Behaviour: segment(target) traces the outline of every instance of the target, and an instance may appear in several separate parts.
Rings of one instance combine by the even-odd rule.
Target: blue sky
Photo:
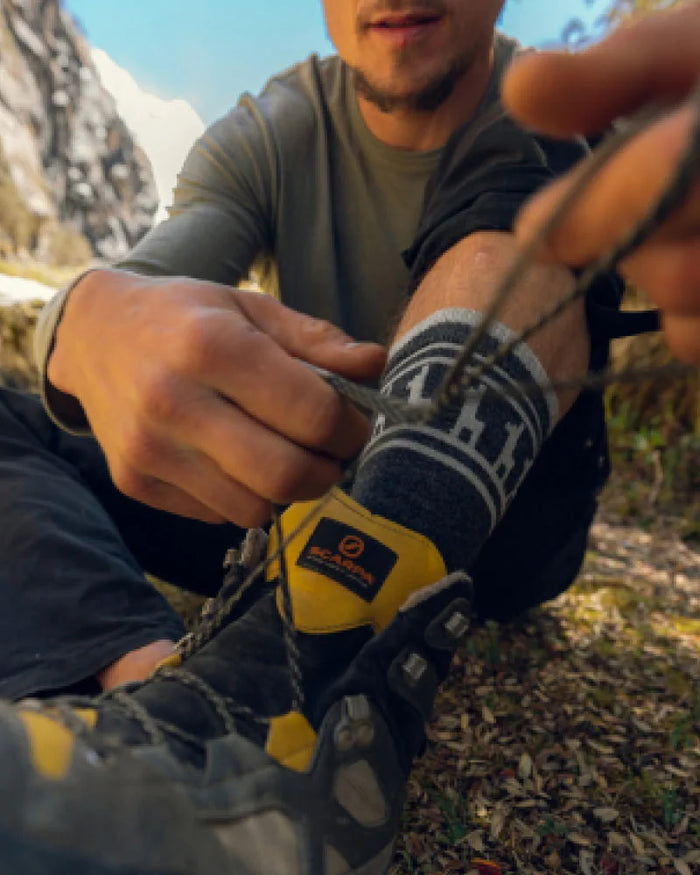
[[[333,50],[325,34],[320,0],[64,0],[64,6],[78,19],[92,44],[103,49],[120,65],[127,69],[144,88],[164,98],[184,98],[192,104],[206,123],[226,112],[243,90],[257,92],[269,76],[313,52],[327,54]],[[557,40],[569,19],[579,18],[590,25],[609,4],[608,0],[508,0],[502,23],[503,29],[528,44],[540,44]]]

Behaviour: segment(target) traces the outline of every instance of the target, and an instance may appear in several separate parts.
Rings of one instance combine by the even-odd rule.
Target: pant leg
[[[569,587],[577,575],[584,559],[589,529],[597,509],[598,494],[609,476],[609,458],[603,406],[600,396],[594,393],[582,393],[545,443],[538,457],[504,516],[482,549],[471,572],[474,581],[477,611],[484,618],[507,620],[526,610],[558,595]]]
[[[222,559],[227,548],[238,543],[242,534],[234,526],[212,526],[153,510],[123,496],[112,484],[104,457],[94,439],[67,435],[52,423],[35,397],[0,388],[0,598],[5,608],[0,614],[0,696],[8,699],[72,686],[88,678],[126,652],[161,638],[178,639],[184,631],[179,617],[144,577],[143,569],[199,592],[214,593],[222,580]]]

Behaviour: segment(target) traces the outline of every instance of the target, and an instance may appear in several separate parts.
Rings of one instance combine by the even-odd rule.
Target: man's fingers
[[[135,498],[152,504],[150,480],[167,483],[191,495],[193,499],[220,516],[239,525],[257,525],[268,516],[270,502],[282,504],[317,497],[327,491],[340,477],[340,465],[327,457],[308,450],[266,427],[242,410],[214,392],[201,389],[197,395],[190,390],[179,407],[173,406],[170,415],[164,414],[162,405],[159,415],[151,421],[139,418],[112,424],[105,443],[113,477],[118,488]]]
[[[688,364],[700,366],[700,344],[697,343],[700,336],[700,315],[694,317],[688,316],[676,316],[669,314],[664,314],[663,327],[670,348],[678,359]]]
[[[580,197],[549,236],[542,256],[571,265],[579,265],[587,263],[619,241],[647,214],[667,186],[687,145],[695,114],[694,107],[686,106],[661,120],[637,136],[603,167],[587,188],[584,196]],[[516,236],[523,241],[531,237],[550,214],[569,188],[578,171],[574,171],[542,191],[525,206],[516,223]],[[700,180],[685,201],[654,237],[660,241],[673,237],[697,234],[700,193]]]
[[[511,66],[503,85],[504,104],[516,119],[525,125],[558,137],[603,130],[615,118],[651,102],[677,99],[689,91],[700,75],[700,53],[698,49],[698,30],[700,26],[700,1],[681,8],[657,14],[618,28],[606,40],[579,54],[556,52],[534,53],[522,56]]]
[[[111,445],[108,454],[111,476],[118,489],[138,501],[169,512],[211,523],[231,522],[243,527],[262,526],[269,518],[271,503],[228,476],[213,462],[199,452],[175,446],[169,440],[134,432],[133,447],[123,433],[110,435]]]
[[[632,282],[645,290],[669,315],[680,316],[700,316],[700,246],[697,236],[681,242],[664,242],[647,246],[624,261],[622,265],[625,274]]]
[[[280,504],[317,497],[327,491],[338,479],[340,472],[338,465],[323,457],[319,457],[270,432],[238,410],[209,412],[204,420],[182,425],[179,434],[188,446],[175,445],[169,437],[134,429],[109,436],[114,445],[109,447],[110,470],[116,486],[132,498],[161,509],[209,522],[229,521],[243,527],[262,525],[269,519],[272,502]],[[210,456],[193,447],[198,440]],[[230,406],[219,400],[221,408]]]
[[[691,365],[700,365],[700,346],[697,341],[700,336],[700,249],[697,236],[681,242],[668,242],[647,246],[627,259],[622,265],[625,275],[634,283],[640,286],[663,309],[663,327],[669,347],[678,359]]]
[[[202,398],[199,403],[189,405],[190,416],[179,424],[178,434],[185,443],[202,449],[224,475],[232,478],[255,495],[278,504],[315,498],[325,493],[340,477],[340,466],[327,457],[304,448],[285,437],[270,430],[224,399],[213,395],[210,399]],[[193,481],[190,488],[197,488]]]
[[[116,487],[126,495],[150,507],[180,516],[211,524],[222,524],[228,521],[224,518],[173,485],[160,481],[155,478],[142,475],[137,472],[119,468],[114,469],[110,465],[110,472]]]
[[[358,454],[370,432],[368,420],[338,395],[307,363],[312,363],[357,378],[376,377],[384,364],[384,351],[376,345],[354,345],[346,335],[321,321],[303,316],[260,294],[244,293],[206,282],[183,279],[154,281],[125,275],[114,285],[121,293],[113,296],[108,272],[104,295],[98,291],[87,312],[102,301],[104,312],[91,321],[99,326],[103,343],[112,352],[99,375],[90,364],[92,356],[83,354],[63,390],[80,385],[78,394],[96,436],[104,448],[117,486],[125,493],[152,506],[210,521],[225,519],[243,526],[258,524],[269,516],[270,504],[310,499],[323,494],[340,477],[340,461]],[[126,335],[136,352],[126,360],[116,354]],[[107,398],[103,386],[105,380],[114,389]],[[75,338],[94,335],[82,328]]]
[[[260,327],[239,311],[202,310],[197,318],[193,318],[170,351],[171,365],[187,380],[213,389],[266,427],[300,445],[338,459],[352,458],[361,448],[369,435],[369,422],[359,411],[345,401],[295,355],[302,353],[297,315],[281,307],[275,314],[279,319],[272,332],[267,324]],[[145,415],[160,410],[165,420],[171,413],[178,416],[186,413],[178,393],[167,378],[162,380],[154,373],[150,390],[147,382],[138,388]],[[312,354],[318,350],[309,342],[303,359],[317,363],[324,357]],[[268,305],[256,307],[256,315]],[[268,301],[275,308],[279,308],[275,301]],[[336,339],[327,343],[339,345]]]
[[[384,348],[375,343],[358,343],[331,323],[286,308],[268,296],[254,293],[238,292],[235,302],[251,323],[273,339],[291,355],[318,366],[355,380],[373,380],[380,375],[385,363],[386,356]]]

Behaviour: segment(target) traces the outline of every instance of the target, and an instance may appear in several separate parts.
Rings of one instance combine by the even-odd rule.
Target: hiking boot
[[[187,658],[169,658],[146,683],[129,685],[93,700],[65,699],[0,706],[0,779],[4,790],[0,807],[0,872],[21,875],[190,875],[380,875],[390,864],[410,764],[424,742],[423,726],[456,647],[469,628],[472,589],[465,574],[447,575],[437,550],[425,538],[366,511],[342,493],[335,491],[318,519],[303,527],[312,504],[295,505],[283,516],[281,530],[289,542],[282,557],[270,563],[259,593],[243,608],[237,589],[262,556],[262,533],[248,533],[241,560],[233,565],[224,594],[210,608],[202,630],[182,646]]]

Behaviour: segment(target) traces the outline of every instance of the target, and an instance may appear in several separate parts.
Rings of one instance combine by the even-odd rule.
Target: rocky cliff
[[[117,114],[113,98],[103,88],[90,58],[88,45],[59,0],[0,0],[0,257],[24,252],[53,263],[77,263],[85,252],[87,240],[95,256],[111,261],[123,255],[150,227],[157,207],[157,196],[150,164]]]

